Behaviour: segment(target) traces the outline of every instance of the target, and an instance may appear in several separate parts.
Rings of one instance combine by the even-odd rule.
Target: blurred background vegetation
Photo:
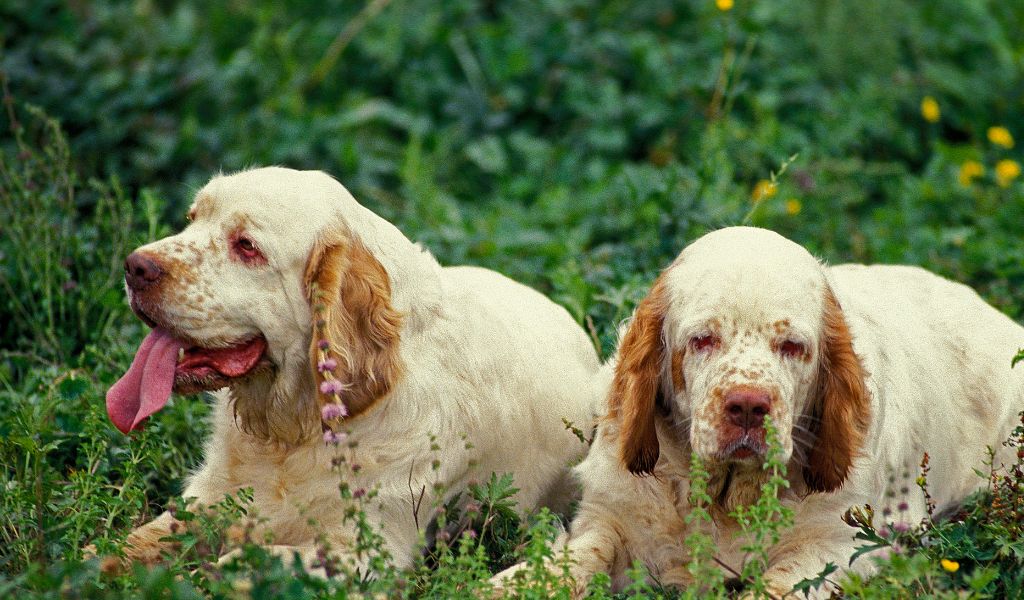
[[[0,137],[0,463],[4,465],[0,509],[0,572],[20,572],[31,562],[75,551],[100,522],[111,539],[172,496],[196,455],[205,404],[179,401],[156,417],[134,446],[115,434],[103,415],[102,393],[128,361],[142,329],[126,309],[119,282],[121,260],[137,244],[181,227],[191,194],[213,173],[269,164],[328,170],[365,203],[449,264],[468,263],[495,268],[552,296],[595,332],[607,354],[615,328],[657,273],[687,242],[709,229],[743,222],[776,229],[830,262],[912,262],[968,283],[1014,318],[1024,314],[1019,290],[1024,283],[1024,184],[1020,172],[1024,127],[1024,3],[975,0],[674,0],[397,0],[341,1],[3,0],[0,4],[0,74],[5,82]]]
[[[739,1],[724,11],[712,0],[667,1],[523,0],[398,0],[303,2],[61,2],[53,0],[6,0],[0,7],[1,65],[16,103],[34,103],[59,120],[69,138],[76,168],[86,177],[117,178],[132,197],[146,187],[165,200],[171,225],[178,226],[189,195],[213,173],[269,163],[326,170],[344,182],[361,200],[450,263],[483,263],[555,294],[578,316],[612,317],[594,297],[614,293],[636,277],[647,279],[691,238],[707,229],[737,222],[750,211],[753,189],[793,155],[797,157],[751,221],[789,235],[829,260],[919,263],[982,287],[1002,309],[1020,314],[1009,292],[1024,282],[1024,245],[1015,226],[1024,218],[1020,178],[997,182],[998,160],[1020,161],[1020,146],[990,142],[988,128],[1001,126],[1012,136],[1024,136],[1024,4],[957,0]],[[963,186],[957,176],[967,161],[977,161],[983,172]],[[925,98],[937,110],[922,115]]]

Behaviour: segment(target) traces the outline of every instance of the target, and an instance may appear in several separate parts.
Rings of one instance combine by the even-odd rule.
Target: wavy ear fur
[[[851,336],[839,304],[830,289],[826,289],[823,325],[824,337],[821,355],[818,396],[810,408],[810,428],[815,434],[815,442],[808,454],[808,462],[803,474],[807,487],[813,492],[831,492],[840,488],[846,479],[853,462],[863,443],[870,421],[870,400],[861,363],[853,349]]]
[[[660,453],[655,421],[666,352],[663,330],[668,303],[668,295],[663,275],[655,282],[646,298],[639,305],[618,350],[618,360],[611,388],[609,404],[611,417],[620,419],[620,459],[630,472],[641,476],[653,472]]]
[[[367,410],[375,401],[389,393],[404,369],[398,352],[402,314],[392,307],[390,280],[383,266],[360,241],[337,233],[318,243],[311,254],[306,267],[305,280],[315,321],[309,354],[315,382],[319,385],[320,378],[317,368],[321,351],[319,345],[322,339],[329,343],[328,354],[339,363],[333,374],[345,386],[340,396],[351,418]],[[326,398],[321,397],[321,406]]]

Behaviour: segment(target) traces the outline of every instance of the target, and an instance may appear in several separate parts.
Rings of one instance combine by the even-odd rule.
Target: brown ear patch
[[[807,465],[804,469],[804,478],[809,489],[816,492],[830,492],[839,489],[846,479],[865,438],[870,420],[870,398],[862,365],[853,348],[851,335],[839,304],[831,290],[826,289],[823,324],[823,345],[820,362],[820,390],[810,410],[811,420],[810,428],[815,434],[815,442],[809,452]]]
[[[611,418],[620,419],[620,458],[629,471],[639,475],[652,473],[661,453],[655,423],[657,408],[657,399],[666,352],[663,331],[668,302],[668,294],[663,274],[654,284],[646,298],[641,302],[619,348],[619,355],[611,388],[609,404]]]
[[[672,352],[671,369],[671,374],[673,385],[673,392],[677,394],[686,390],[686,383],[683,371],[683,361],[685,357],[685,351],[682,349],[678,349]]]
[[[328,355],[336,358],[337,365],[333,372],[343,388],[339,395],[351,418],[367,410],[375,401],[389,393],[402,372],[399,344],[402,315],[392,307],[390,280],[382,265],[360,241],[339,234],[316,246],[307,264],[306,283],[315,320],[309,354],[315,380],[319,386],[320,376],[317,367],[321,353],[321,343],[326,341]],[[322,405],[330,400],[318,391]]]

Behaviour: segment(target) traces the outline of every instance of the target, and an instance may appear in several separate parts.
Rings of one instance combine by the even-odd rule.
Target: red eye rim
[[[784,356],[789,357],[800,357],[806,355],[806,348],[803,343],[793,340],[784,340],[778,344],[777,351]]]
[[[710,351],[717,347],[719,342],[717,336],[710,334],[692,336],[689,343],[692,349],[698,352]]]
[[[265,259],[262,253],[254,241],[244,234],[236,234],[232,240],[232,249],[243,262],[250,263],[265,263]]]

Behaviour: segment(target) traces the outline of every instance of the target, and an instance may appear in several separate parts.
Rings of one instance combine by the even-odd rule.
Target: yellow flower
[[[755,203],[759,202],[764,199],[770,198],[776,194],[777,190],[777,185],[769,180],[759,180],[752,191],[751,196],[752,201]]]
[[[715,3],[718,9],[722,11],[728,11],[732,9],[734,5],[734,0],[715,0]]]
[[[974,179],[983,176],[985,171],[984,167],[980,162],[973,160],[966,160],[960,167],[958,177],[960,184],[966,187],[970,185]]]
[[[997,182],[1001,187],[1008,187],[1011,182],[1021,174],[1021,166],[1016,161],[1009,159],[1003,159],[998,162],[995,167],[995,171]]]
[[[987,131],[988,140],[992,143],[1008,149],[1014,147],[1014,140],[1011,134],[1007,128],[1000,126],[989,127]]]
[[[958,562],[946,559],[941,559],[940,563],[943,568],[947,571],[951,573],[956,572],[960,566]]]
[[[936,100],[930,96],[926,96],[922,99],[920,109],[923,117],[927,122],[935,123],[939,121],[941,114],[940,108]]]
[[[785,208],[788,215],[794,216],[800,213],[802,208],[802,204],[800,200],[796,198],[788,198],[785,204]]]

